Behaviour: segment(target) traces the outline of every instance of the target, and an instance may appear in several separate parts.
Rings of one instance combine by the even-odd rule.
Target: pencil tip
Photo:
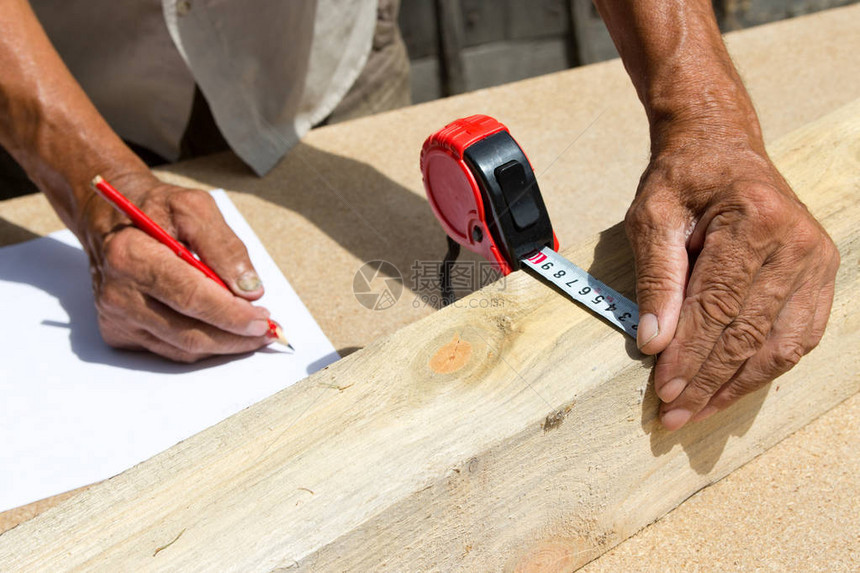
[[[270,334],[275,341],[293,351],[295,351],[294,347],[289,343],[280,325],[270,320]]]
[[[92,179],[91,184],[91,186],[95,187],[104,181],[101,175],[97,175]]]

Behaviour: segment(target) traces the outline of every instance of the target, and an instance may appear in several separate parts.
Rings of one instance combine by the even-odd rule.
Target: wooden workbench
[[[570,246],[621,220],[648,155],[646,120],[621,65],[615,61],[313,131],[267,178],[257,179],[232,156],[213,157],[170,167],[163,176],[175,182],[226,188],[336,347],[345,353],[431,313],[432,307],[411,304],[416,296],[407,291],[397,305],[385,311],[368,311],[352,296],[353,275],[364,261],[383,259],[396,264],[408,282],[414,260],[437,261],[444,253],[444,238],[424,199],[416,162],[425,136],[453,118],[483,112],[504,121],[532,159],[561,244]],[[693,563],[704,569],[759,567],[764,554],[769,566],[821,565],[813,550],[826,546],[828,562],[850,568],[859,527],[849,505],[858,497],[857,419],[860,405],[855,397],[590,566],[595,569],[683,568]],[[738,33],[728,43],[758,108],[767,140],[773,140],[859,97],[860,7],[850,7]],[[0,239],[7,244],[58,229],[60,225],[40,196],[0,203]],[[785,532],[815,528],[814,548],[806,535],[788,536]],[[829,491],[826,497],[803,495],[807,491]]]

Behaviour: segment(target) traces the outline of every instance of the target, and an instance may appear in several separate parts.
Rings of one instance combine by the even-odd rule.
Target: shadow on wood
[[[185,172],[197,180],[249,194],[299,214],[362,261],[384,260],[390,262],[406,277],[415,261],[440,261],[446,250],[445,234],[433,215],[425,198],[396,183],[369,165],[299,143],[266,178],[249,177],[249,170],[237,157],[228,153],[223,154],[223,160],[214,169],[211,161],[200,161],[206,168],[197,172],[194,161],[187,163]]]
[[[40,236],[29,230],[19,226],[3,218],[0,218],[0,245],[10,245],[34,239]]]

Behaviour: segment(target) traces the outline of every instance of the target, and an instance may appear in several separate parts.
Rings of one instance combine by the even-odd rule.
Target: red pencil
[[[98,174],[90,183],[96,191],[116,208],[130,218],[134,225],[169,248],[183,260],[199,270],[222,287],[229,290],[229,288],[212,269],[195,257],[193,253],[163,229],[109,183]],[[269,330],[268,335],[280,343],[292,349],[292,345],[288,342],[280,326],[268,319]]]

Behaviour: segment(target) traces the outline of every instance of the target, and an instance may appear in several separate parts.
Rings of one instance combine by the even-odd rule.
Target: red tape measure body
[[[492,118],[484,115],[474,115],[451,123],[428,138],[423,147],[421,155],[421,170],[430,205],[447,234],[456,242],[490,261],[505,275],[520,267],[520,260],[526,253],[545,246],[550,246],[557,251],[558,244],[552,229],[529,162],[504,125]],[[504,151],[510,151],[522,159],[500,165],[509,154],[485,153],[478,159],[468,157],[469,151],[501,132],[508,136],[502,143]],[[515,175],[520,177],[507,191],[507,195],[498,192],[497,177],[510,164],[520,170]],[[540,222],[542,240],[535,241],[531,230]],[[515,186],[527,180],[533,182],[519,189]],[[495,185],[496,195],[490,194],[488,189]]]

